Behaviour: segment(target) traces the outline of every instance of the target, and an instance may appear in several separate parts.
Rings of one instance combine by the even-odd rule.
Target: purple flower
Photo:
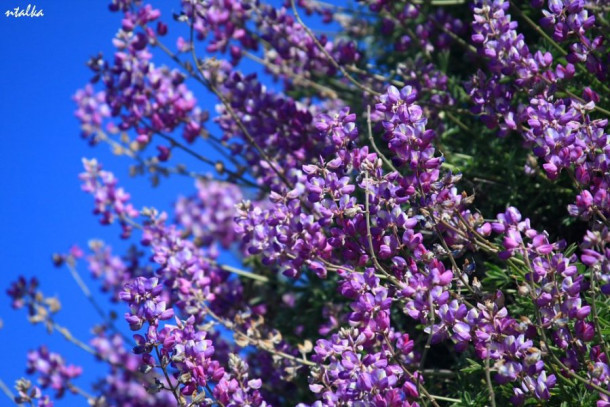
[[[86,172],[80,174],[79,177],[83,183],[82,190],[93,195],[95,204],[94,209],[94,214],[101,214],[100,223],[105,225],[113,223],[117,216],[123,231],[121,237],[126,238],[130,236],[133,227],[127,221],[138,216],[139,213],[129,201],[131,196],[121,188],[117,188],[118,182],[113,173],[102,170],[102,166],[94,159],[91,160],[83,159],[83,164],[85,168]]]
[[[146,322],[153,326],[157,326],[160,320],[166,320],[170,319],[174,316],[174,312],[172,308],[167,308],[167,302],[162,299],[163,286],[159,284],[159,280],[155,277],[150,278],[138,277],[132,282],[125,285],[124,289],[118,296],[130,306],[130,312],[125,314],[125,318],[129,324],[131,329],[135,331],[141,329],[142,325]]]
[[[70,382],[73,379],[81,375],[83,368],[73,365],[66,365],[64,359],[58,354],[49,352],[47,348],[43,346],[37,350],[29,352],[27,356],[27,374],[38,374],[38,381],[43,388],[50,387],[56,391],[56,398],[62,398],[66,390],[74,391]]]

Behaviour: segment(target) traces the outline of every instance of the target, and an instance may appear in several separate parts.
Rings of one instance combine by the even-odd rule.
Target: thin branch
[[[269,283],[269,278],[255,273],[240,269],[230,266],[216,263],[215,265],[225,271],[244,277],[265,283]]]
[[[400,282],[383,267],[379,262],[376,256],[373,243],[370,222],[369,197],[369,182],[368,173],[365,172],[365,211],[367,234],[367,238],[369,247],[369,251],[374,264],[376,268],[385,274],[389,280],[396,285],[400,287]]]
[[[237,115],[231,105],[212,83],[209,83],[209,88],[221,101],[246,138],[249,144],[255,148],[262,158],[288,188],[293,189],[294,187],[283,172],[279,170],[263,150],[256,142],[241,120]]]
[[[81,290],[84,295],[87,299],[93,306],[97,312],[105,322],[114,332],[119,334],[127,343],[133,344],[133,340],[119,330],[114,323],[106,314],[103,308],[99,304],[95,298],[92,294],[88,287],[81,277],[73,263],[73,258],[72,261],[67,261],[66,265],[71,275]]]
[[[203,162],[216,168],[216,162],[208,158],[193,150],[187,146],[181,143],[172,137],[163,133],[153,129],[147,126],[150,130],[155,132],[155,134],[169,142],[172,146],[178,148],[183,151],[197,159]],[[249,186],[258,189],[262,189],[262,187],[245,178],[240,174],[229,169],[223,167],[222,171],[237,179],[239,179]]]
[[[264,345],[258,340],[249,336],[236,328],[236,324],[225,320],[213,312],[206,304],[202,304],[202,306],[208,314],[216,321],[229,330],[244,338],[251,344],[258,348],[271,354],[309,367],[318,366],[318,364],[303,358],[293,356],[293,355],[269,347]]]
[[[577,180],[574,174],[574,172],[572,168],[568,168],[566,172],[572,181],[574,185],[577,189],[579,193],[583,193],[583,189],[581,185]],[[608,220],[595,204],[592,208],[595,215],[597,215],[599,218],[605,225],[610,227],[610,222],[608,222]],[[587,129],[589,130],[587,125]],[[590,133],[589,136],[591,136]]]
[[[432,20],[436,27],[452,38],[457,43],[468,51],[476,55],[477,53],[477,49],[473,45],[468,43],[462,38],[457,35],[452,31],[448,29],[443,25],[438,23],[435,19],[432,19]]]
[[[585,103],[585,100],[572,92],[566,89],[563,89],[563,93],[564,92],[571,97],[581,103]],[[593,109],[604,114],[609,117],[610,117],[610,111],[596,104],[594,104]]]
[[[390,356],[396,361],[403,371],[409,378],[410,380],[414,381],[418,388],[431,402],[435,407],[440,407],[436,400],[439,396],[434,396],[430,394],[420,382],[419,379],[415,379],[414,375],[410,372],[394,351],[392,344],[388,338],[386,333],[383,334],[384,339],[388,347],[388,351],[390,352]],[[461,400],[456,400],[457,403]]]
[[[340,6],[328,2],[322,1],[315,1],[313,2],[325,8],[331,8],[334,10],[341,12],[348,12],[354,14],[361,14],[367,16],[374,17],[378,17],[378,14],[366,12],[348,7]],[[411,4],[429,4],[433,6],[440,6],[459,5],[464,4],[466,0],[411,0]]]
[[[464,276],[455,259],[450,249],[447,244],[445,239],[438,227],[438,224],[435,223],[435,230],[445,251],[446,251],[452,265],[452,267],[458,275],[461,282],[465,285],[468,290],[472,295],[476,296],[476,293],[469,283],[468,280],[463,278]]]
[[[268,157],[256,143],[250,134],[232,108],[229,103],[215,87],[203,76],[203,72],[199,66],[198,59],[195,59],[198,71],[201,75],[195,75],[190,68],[162,43],[156,40],[153,45],[157,46],[190,75],[194,79],[202,84],[219,98],[246,138],[249,144],[255,148],[273,171],[279,176],[281,180],[285,183],[292,189],[292,185],[281,172],[279,172],[275,166],[271,164]]]
[[[374,79],[384,83],[390,83],[398,87],[404,87],[405,83],[399,80],[389,78],[377,73],[374,73],[363,70],[354,65],[348,65],[344,68],[351,71],[362,75],[366,75]]]
[[[593,315],[593,320],[595,327],[596,333],[601,346],[603,350],[606,355],[607,361],[610,357],[610,353],[606,342],[603,336],[599,320],[599,316],[596,303],[596,281],[597,279],[595,270],[591,269],[590,273],[591,287],[591,304]]]
[[[440,396],[432,394],[429,394],[428,397],[430,397],[431,400],[434,400],[445,401],[453,403],[460,403],[464,401],[461,399],[452,398],[448,397]]]
[[[166,366],[163,362],[161,355],[158,349],[158,345],[155,345],[154,347],[156,355],[158,359],[159,363],[159,367],[161,368],[167,383],[167,385],[171,391],[179,406],[184,406],[183,399],[179,396],[177,391],[176,386],[173,385],[166,368]]]
[[[491,343],[488,343],[486,356],[485,361],[485,377],[488,389],[490,403],[491,407],[496,407],[495,394],[492,383],[490,371],[491,371],[490,366],[490,347]]]
[[[79,348],[105,362],[112,366],[123,369],[127,368],[124,365],[112,362],[106,357],[98,352],[93,348],[72,335],[70,331],[65,327],[60,325],[54,321],[50,315],[46,314],[44,319],[37,322],[45,323],[50,334],[54,330],[60,333],[64,339],[75,345]],[[27,307],[39,306],[40,304],[36,302],[38,300],[32,299],[32,303],[28,301]],[[139,372],[133,371],[134,374],[140,374]]]
[[[67,328],[60,325],[55,322],[50,318],[48,318],[48,322],[52,325],[54,329],[62,335],[65,339],[78,347],[86,352],[91,354],[101,359],[101,360],[108,361],[105,357],[99,353],[94,349],[88,345],[72,335],[71,332]]]
[[[425,376],[429,376],[450,377],[454,377],[458,375],[455,371],[448,369],[424,369],[420,372]]]
[[[519,16],[525,20],[528,24],[533,29],[540,35],[544,38],[563,56],[569,55],[567,51],[566,51],[555,41],[540,27],[530,18],[518,7],[511,0],[510,5],[511,9],[516,12]]]
[[[14,404],[18,406],[22,406],[22,404],[17,403],[15,399],[15,397],[10,389],[4,382],[1,378],[0,380],[0,389]]]
[[[241,119],[235,112],[229,101],[224,96],[214,85],[211,80],[206,79],[203,69],[200,65],[200,62],[195,52],[193,36],[193,23],[191,20],[190,29],[190,36],[191,54],[202,83],[213,93],[217,96],[222,103],[229,114],[238,126],[250,145],[256,149],[260,156],[276,174],[281,179],[283,183],[291,189],[295,187],[286,177],[284,173],[278,169],[267,155],[265,151],[258,145]]]
[[[212,398],[213,396],[213,391],[210,387],[208,383],[206,383],[205,387],[206,389],[209,393]],[[221,407],[225,407],[225,405],[220,401],[216,399],[215,398],[216,403],[220,405]]]
[[[448,111],[445,111],[446,116],[453,122],[457,125],[464,131],[468,132],[469,134],[473,134],[472,130],[467,126],[457,117]]]
[[[222,170],[218,170],[217,163],[199,154],[171,137],[161,132],[154,129],[147,123],[142,120],[140,123],[159,136],[170,142],[171,145],[184,151],[200,161],[213,167],[219,175],[226,173],[230,176],[229,179],[221,179],[213,178],[223,182],[229,182],[242,187],[250,187],[264,190],[262,187],[243,177],[241,173],[230,170],[223,166]],[[110,137],[102,131],[98,131],[97,135],[97,139],[108,144],[116,150],[120,149],[123,154],[152,170],[162,173],[173,173],[188,176],[195,179],[209,179],[208,176],[194,172],[188,172],[183,170],[164,167],[156,163],[152,163],[142,158],[139,154],[135,154],[129,147],[118,142]],[[231,159],[224,151],[214,144],[210,143],[212,147],[226,158]],[[243,184],[233,181],[238,179],[244,182]],[[214,139],[210,134],[210,141]],[[234,164],[238,165],[232,160]]]
[[[375,91],[363,85],[349,74],[343,66],[342,66],[333,58],[319,41],[315,35],[307,26],[302,20],[298,11],[295,4],[294,0],[291,0],[291,4],[293,12],[297,20],[314,42],[318,48],[326,57],[333,66],[337,69],[353,84],[357,87],[366,92],[378,96],[382,94]]]
[[[427,338],[422,355],[420,361],[418,370],[422,373],[428,353],[431,346],[432,337],[433,332],[433,328],[435,321],[435,317],[434,313],[435,313],[432,297],[429,292],[428,299],[429,310],[430,308],[428,321],[430,328],[430,332]],[[420,377],[418,377],[418,387],[419,385]]]
[[[73,392],[83,397],[88,401],[90,405],[96,405],[91,403],[96,401],[99,397],[93,395],[81,388],[69,382],[67,384],[67,388]]]
[[[332,89],[311,80],[301,75],[295,73],[283,68],[282,66],[278,66],[265,59],[260,58],[253,54],[246,52],[244,55],[251,60],[260,64],[267,68],[275,75],[284,75],[292,80],[294,84],[305,87],[310,86],[318,90],[322,97],[327,97],[331,99],[337,99],[338,97],[337,93]]]
[[[224,271],[245,277],[247,278],[265,283],[269,283],[269,279],[265,276],[260,275],[252,272],[219,263],[215,260],[210,258],[203,258],[203,260],[207,261],[214,266],[218,267]],[[120,218],[135,228],[143,231],[143,226],[129,218],[125,217],[126,218]]]
[[[377,153],[386,165],[394,172],[399,172],[396,168],[392,163],[379,149],[376,144],[372,133],[371,116],[371,110],[370,105],[367,105],[367,120],[368,134],[368,138],[373,148]]]

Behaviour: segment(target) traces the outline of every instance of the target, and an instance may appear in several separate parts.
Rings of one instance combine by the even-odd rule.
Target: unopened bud
[[[224,163],[220,161],[217,161],[215,164],[215,169],[218,173],[222,175],[224,173],[225,169]]]
[[[52,255],[52,259],[54,266],[59,267],[64,264],[64,257],[61,255],[57,253],[56,253]]]
[[[519,295],[524,296],[528,296],[530,292],[530,290],[528,286],[526,285],[522,285],[518,287],[518,291]]]

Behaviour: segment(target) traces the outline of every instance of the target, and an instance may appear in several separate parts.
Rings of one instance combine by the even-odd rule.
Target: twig
[[[453,122],[457,125],[464,131],[468,132],[470,134],[474,134],[471,129],[467,126],[457,117],[448,111],[445,111],[446,116]]]
[[[195,61],[197,65],[197,69],[200,75],[193,74],[192,70],[187,67],[183,61],[179,58],[162,43],[157,41],[153,44],[158,47],[189,74],[192,78],[198,81],[218,97],[221,101],[248,141],[259,153],[263,159],[269,166],[280,178],[284,182],[292,189],[292,185],[280,171],[272,164],[267,156],[254,140],[232,108],[229,103],[215,87],[203,75],[202,70],[199,65],[199,61],[195,57]]]
[[[399,80],[389,78],[377,73],[374,73],[363,70],[354,65],[346,65],[346,69],[358,74],[370,76],[372,78],[385,83],[390,83],[398,87],[404,87],[405,83]]]
[[[198,180],[209,180],[211,176],[191,171],[187,171],[186,168],[180,168],[164,167],[149,159],[144,159],[138,154],[136,154],[127,147],[109,137],[102,132],[98,132],[98,139],[108,144],[112,147],[121,149],[124,154],[146,168],[151,172],[157,172],[165,175],[171,173],[192,178]],[[240,173],[236,173],[239,179],[243,179],[244,184],[237,182],[237,180],[230,177],[227,179],[211,178],[221,182],[228,182],[241,187],[253,187],[263,190],[260,186],[255,184],[244,178],[239,177]],[[212,143],[209,144],[221,154],[232,161],[237,166],[239,165],[235,161],[216,145]],[[233,172],[223,168],[223,171],[229,173]],[[213,165],[219,174],[222,173]],[[205,163],[212,165],[211,161]],[[214,140],[211,136],[209,140]]]
[[[386,343],[391,356],[401,368],[409,378],[411,380],[415,382],[418,388],[431,402],[435,407],[440,407],[436,400],[439,396],[434,396],[430,394],[420,382],[418,378],[416,381],[414,376],[407,368],[394,351],[393,347],[386,333],[383,333],[383,336]],[[461,400],[456,400],[453,402],[458,402]],[[448,400],[444,397],[445,401]]]
[[[399,172],[396,168],[392,163],[379,149],[376,144],[372,133],[371,116],[371,110],[370,105],[367,105],[367,120],[368,134],[368,138],[373,148],[377,153],[386,165],[394,172]]]
[[[418,370],[422,373],[431,344],[433,333],[433,328],[435,321],[435,317],[434,313],[435,313],[432,297],[428,292],[429,312],[429,320],[430,332],[427,338],[422,355],[420,361]],[[418,387],[419,385],[420,378],[418,375]]]
[[[271,70],[272,73],[276,75],[285,75],[294,81],[292,82],[303,87],[310,86],[317,89],[323,97],[327,97],[333,99],[337,99],[338,97],[337,93],[332,89],[311,80],[295,73],[289,71],[268,61],[248,52],[247,51],[244,55],[251,60],[260,64]]]
[[[259,281],[264,283],[268,283],[269,279],[265,276],[258,275],[258,274],[231,266],[221,264],[214,260],[210,258],[203,258],[204,260],[209,262],[214,266],[218,267],[224,271],[239,275],[247,278]],[[143,230],[143,226],[129,218],[125,217],[124,220],[132,226],[137,229]]]
[[[431,400],[435,400],[444,401],[455,403],[460,403],[464,401],[461,399],[452,398],[448,397],[441,396],[430,394],[428,396]]]
[[[221,101],[246,138],[249,144],[255,148],[261,157],[286,186],[290,189],[295,188],[282,171],[280,171],[263,150],[256,142],[241,120],[237,115],[229,102],[215,86],[210,83],[209,88]]]
[[[72,335],[68,329],[60,325],[48,318],[48,322],[52,324],[53,328],[58,332],[68,341],[75,345],[79,348],[103,361],[114,367],[122,369],[127,369],[124,365],[110,361],[108,358],[101,354],[91,347]],[[133,374],[137,375],[142,378],[146,377],[143,374],[136,370],[128,370]]]
[[[0,390],[14,403],[18,406],[22,406],[22,404],[17,403],[15,399],[15,397],[10,389],[4,382],[1,378],[0,380]]]
[[[209,383],[206,383],[205,387],[208,392],[209,392],[211,398],[212,396],[213,398],[213,390],[210,388]],[[216,399],[215,398],[216,403],[223,407],[225,406],[222,402]]]
[[[198,153],[187,146],[181,143],[175,139],[163,133],[153,129],[149,126],[147,126],[150,130],[155,132],[158,136],[166,140],[174,147],[176,147],[197,159],[205,163],[214,167],[216,166],[216,162]],[[258,189],[263,189],[260,185],[256,184],[251,181],[246,179],[241,175],[227,168],[223,168],[223,171],[231,176],[241,180],[249,186]]]
[[[458,374],[455,371],[447,369],[424,369],[419,371],[425,376],[433,376],[450,377],[454,377]]]
[[[108,317],[103,309],[92,294],[88,287],[81,277],[76,268],[71,261],[67,261],[66,264],[69,271],[71,275],[81,290],[84,295],[87,299],[93,306],[97,312],[106,323],[114,332],[119,334],[125,341],[133,345],[133,340],[119,330],[111,319]]]
[[[68,341],[72,343],[83,350],[103,360],[106,360],[102,355],[88,345],[72,335],[70,331],[66,328],[60,325],[55,322],[50,318],[48,318],[48,322],[52,324],[53,328],[58,332]]]
[[[599,316],[596,304],[596,281],[597,279],[595,270],[591,269],[590,273],[591,287],[591,303],[593,314],[593,320],[595,327],[596,333],[601,346],[605,354],[607,359],[610,358],[610,353],[606,342],[602,334],[601,327],[599,320]]]
[[[516,12],[519,16],[525,20],[528,24],[532,28],[540,35],[544,38],[563,56],[569,55],[567,51],[566,51],[555,41],[540,27],[530,18],[518,7],[514,5],[513,1],[511,1],[510,4],[511,9]]]
[[[247,271],[230,266],[219,264],[215,264],[220,268],[225,271],[241,276],[254,280],[259,281],[264,283],[268,283],[270,278],[257,274]]]
[[[264,345],[258,340],[249,336],[236,328],[236,324],[225,320],[216,314],[203,302],[202,306],[208,314],[215,320],[229,330],[246,339],[250,343],[260,349],[269,353],[280,357],[309,367],[318,366],[317,364],[304,358],[300,358]]]
[[[166,366],[163,362],[162,358],[158,349],[158,345],[155,345],[154,347],[156,355],[158,359],[159,363],[159,367],[161,368],[167,383],[167,385],[171,391],[179,406],[184,406],[183,399],[178,395],[176,387],[172,383],[167,371]]]
[[[572,168],[568,168],[566,172],[571,179],[574,185],[577,189],[579,193],[583,193],[583,189],[580,184],[577,180],[575,176]],[[594,204],[593,209],[593,211],[606,226],[610,226],[610,222],[608,222],[608,220],[600,210]]]
[[[491,407],[496,407],[495,397],[495,393],[493,387],[492,380],[491,382],[490,365],[490,347],[491,343],[488,343],[487,348],[487,352],[485,360],[485,376],[487,384],[489,395],[489,399]]]
[[[384,273],[395,285],[400,286],[400,282],[383,267],[379,262],[375,254],[372,237],[370,222],[369,197],[369,186],[370,188],[369,182],[368,173],[365,172],[365,214],[366,220],[367,236],[370,254],[372,258],[374,264],[376,268]]]
[[[294,0],[291,0],[291,4],[293,12],[297,20],[314,42],[318,48],[326,57],[329,61],[336,69],[340,70],[343,75],[353,84],[364,91],[373,95],[379,96],[381,93],[375,91],[363,85],[351,76],[346,70],[343,66],[342,66],[333,58],[319,41],[315,35],[307,26],[303,21],[300,16],[296,7]]]
[[[585,102],[583,98],[582,98],[570,91],[566,89],[563,89],[563,93],[564,92],[569,96],[581,103]],[[598,111],[610,117],[610,111],[596,104],[594,104],[593,109]]]
[[[94,402],[99,397],[94,396],[83,389],[73,384],[68,382],[67,384],[67,388],[73,392],[85,398],[89,402]]]
[[[202,81],[209,90],[217,96],[222,103],[229,114],[236,123],[240,129],[250,145],[254,147],[263,159],[282,181],[287,186],[291,189],[294,188],[292,184],[286,177],[283,172],[276,168],[274,164],[263,149],[258,145],[241,119],[235,112],[229,101],[224,96],[215,86],[211,80],[206,79],[203,69],[200,65],[200,62],[195,52],[193,36],[193,23],[191,20],[190,27],[190,36],[191,54],[197,70],[200,76]]]

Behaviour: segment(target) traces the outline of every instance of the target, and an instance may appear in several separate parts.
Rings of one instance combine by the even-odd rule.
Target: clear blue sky
[[[0,378],[12,388],[15,380],[25,375],[26,352],[46,343],[50,350],[61,353],[68,362],[83,366],[85,375],[76,383],[88,390],[92,381],[106,372],[106,367],[96,363],[92,357],[68,343],[58,334],[48,335],[42,326],[32,326],[27,322],[25,310],[13,311],[5,292],[11,282],[21,275],[39,277],[43,293],[58,296],[64,307],[55,320],[68,327],[76,337],[88,342],[91,337],[89,329],[99,318],[65,268],[57,269],[52,266],[51,255],[56,252],[66,252],[73,243],[85,248],[90,238],[101,238],[120,253],[125,244],[118,239],[118,227],[102,227],[92,213],[92,198],[80,190],[78,175],[82,170],[81,157],[96,157],[119,178],[120,183],[131,194],[136,207],[151,206],[168,211],[178,194],[189,195],[194,192],[193,182],[186,178],[175,177],[153,190],[145,178],[130,179],[127,173],[129,159],[113,156],[105,145],[92,148],[80,138],[78,123],[73,114],[75,106],[71,98],[75,91],[86,84],[91,76],[85,62],[100,51],[110,57],[114,52],[111,41],[120,24],[121,15],[108,12],[108,1],[28,0],[0,0],[0,192],[0,257],[2,264],[0,283],[0,317],[4,325],[0,332],[0,346],[2,350]],[[44,11],[44,16],[39,18],[7,18],[4,12],[17,6],[26,7],[29,3]],[[83,399],[68,395],[59,406],[83,405]],[[99,292],[82,263],[79,270],[95,293]],[[196,162],[188,162],[190,169],[205,173],[209,169]],[[180,6],[177,0],[170,3],[164,14]],[[205,149],[205,145],[199,144],[198,149],[214,159],[213,153]],[[198,99],[213,102],[213,98],[196,92]],[[0,393],[0,405],[9,405],[6,397]],[[119,305],[116,309],[121,316],[125,311],[125,307]],[[245,66],[246,70],[260,71],[259,67]],[[201,107],[212,109],[209,104]]]

